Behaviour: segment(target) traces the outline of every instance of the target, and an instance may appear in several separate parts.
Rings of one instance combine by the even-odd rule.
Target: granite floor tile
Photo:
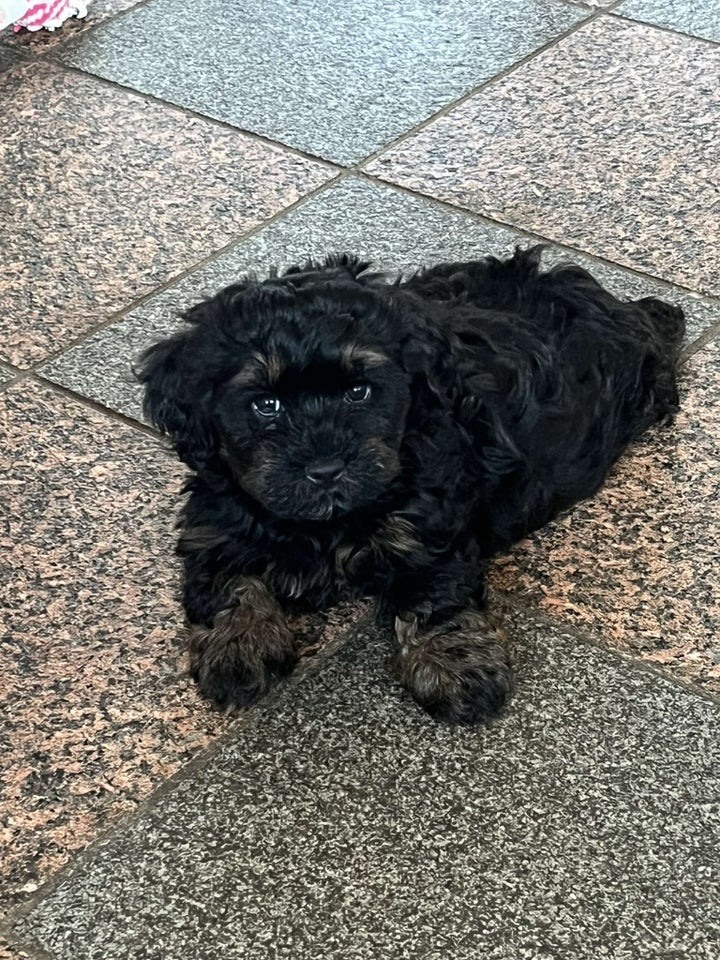
[[[175,596],[177,568],[172,556],[173,536],[170,508],[183,476],[156,440],[25,381],[0,394],[0,445],[3,450],[0,600],[2,700],[2,775],[0,779],[0,859],[3,865],[2,901],[26,896],[113,819],[126,812],[224,726],[224,718],[199,701],[184,671],[180,618]]]
[[[3,251],[3,271],[0,280],[0,352],[18,366],[37,362],[120,309],[259,223],[328,178],[328,170],[254,140],[83,76],[41,62],[0,74],[0,98],[4,104],[0,149],[0,176],[4,185],[0,206],[0,247]]]
[[[451,5],[419,0],[406,8],[390,2],[329,0],[320,7],[314,0],[266,0],[261,4],[235,7],[231,17],[223,0],[201,0],[189,14],[185,0],[155,0],[62,48],[66,62],[137,89],[338,162],[353,163],[387,143],[452,100],[561,33],[583,17],[583,10],[552,0],[490,0],[479,7],[475,0],[459,0]]]
[[[4,367],[0,364],[0,389],[6,384],[10,382],[14,375],[13,372]]]
[[[31,53],[42,52],[55,49],[68,40],[81,34],[90,28],[99,24],[136,5],[139,0],[89,0],[87,16],[81,20],[75,17],[66,20],[60,29],[53,31],[42,30],[33,32],[25,30],[16,33],[8,31],[0,36],[7,46],[25,50]]]
[[[429,720],[391,681],[387,669],[388,639],[362,630],[321,670],[254,715],[212,761],[108,841],[16,926],[24,936],[36,938],[60,960],[186,960],[317,959],[540,960],[713,960],[720,934],[717,846],[720,841],[720,707],[652,674],[638,671],[556,629],[513,614],[506,622],[514,643],[518,690],[508,714],[489,729],[452,729]]]
[[[720,247],[716,241],[720,224],[717,168],[720,127],[720,49],[694,39],[670,34],[624,20],[603,17],[585,26],[374,161],[368,168],[374,174],[617,262],[706,293],[720,294]]]
[[[227,725],[229,719],[201,701],[186,673],[181,612],[177,598],[179,571],[173,556],[173,523],[183,471],[157,440],[27,381],[8,388],[0,397],[0,447],[3,451],[0,539],[0,711],[3,717],[0,786],[0,907],[28,897],[60,866],[183,764]],[[300,657],[306,658],[332,643],[365,612],[361,605],[345,605],[325,615],[305,617],[293,623]]]
[[[626,0],[614,11],[620,15],[693,35],[720,43],[720,0]]]
[[[720,694],[720,582],[718,575],[720,541],[720,339],[693,356],[684,369],[681,411],[672,427],[653,430],[625,456],[602,492],[517,547],[496,565],[494,585],[526,598],[556,619],[591,631],[599,640],[664,668],[675,676]]]
[[[509,253],[518,242],[526,246],[530,241],[513,230],[487,225],[465,214],[369,181],[350,178],[327,188],[202,269],[148,301],[121,321],[109,326],[41,368],[42,375],[132,417],[140,418],[141,393],[133,381],[131,366],[134,359],[152,340],[175,329],[178,311],[200,297],[221,288],[249,269],[266,270],[271,264],[286,264],[325,252],[350,250],[394,269],[405,269],[440,260]],[[554,247],[545,254],[547,264],[569,256],[585,266],[620,297],[633,298],[654,295],[682,305],[686,311],[690,339],[720,320],[719,304]]]
[[[0,934],[0,960],[35,960],[35,957],[25,949],[15,947],[10,945],[9,941]]]
[[[4,48],[0,42],[0,72],[13,68],[26,62],[26,57],[22,54],[12,49]],[[1,38],[3,33],[0,33]]]

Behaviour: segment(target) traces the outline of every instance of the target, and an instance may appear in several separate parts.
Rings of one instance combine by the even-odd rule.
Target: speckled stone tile
[[[0,793],[0,861],[4,867],[0,905],[28,897],[58,868],[121,815],[134,809],[145,796],[227,726],[228,719],[201,701],[187,675],[178,595],[179,571],[173,555],[173,524],[183,472],[157,440],[27,381],[0,394],[0,448],[4,451],[0,537],[0,710],[2,714]],[[364,607],[345,605],[324,616],[306,617],[294,624],[300,656],[306,658],[332,643],[364,613]]]
[[[368,166],[375,174],[617,262],[706,293],[720,294],[720,202],[717,175],[720,122],[720,48],[621,19],[600,17],[465,102]]]
[[[440,260],[509,253],[515,245],[532,242],[515,231],[489,225],[466,215],[388,187],[352,177],[327,188],[202,269],[153,298],[119,322],[111,325],[41,368],[42,375],[132,417],[140,418],[141,392],[134,383],[130,365],[146,345],[175,328],[177,311],[204,295],[212,293],[249,269],[266,270],[270,264],[284,264],[332,250],[351,250],[394,269],[405,269]],[[654,295],[682,305],[686,311],[690,338],[720,321],[720,305],[587,258],[552,248],[544,254],[547,264],[568,256],[584,265],[620,297],[635,298]]]
[[[325,169],[227,129],[223,129],[78,74],[72,74],[44,62],[0,74],[0,99],[4,105],[0,150],[0,247],[3,251],[3,269],[0,278],[0,352],[19,366],[37,362],[123,307],[280,210],[329,176]]]
[[[64,42],[83,33],[90,28],[115,16],[119,13],[129,9],[137,4],[139,0],[88,0],[88,14],[83,20],[73,17],[63,23],[62,27],[54,31],[41,30],[32,32],[24,30],[18,32],[8,31],[0,35],[2,41],[10,47],[15,47],[32,53],[55,49]]]
[[[558,35],[584,16],[583,11],[552,0],[488,0],[479,7],[475,0],[458,0],[450,5],[418,0],[408,9],[391,2],[328,0],[320,7],[314,0],[266,0],[262,4],[236,5],[230,17],[225,0],[203,0],[189,13],[185,0],[156,0],[64,47],[62,57],[75,66],[340,163],[353,163],[388,142],[454,99]]]
[[[599,640],[664,668],[677,677],[720,694],[720,580],[718,576],[720,542],[720,340],[716,340],[689,360],[684,373],[681,411],[673,427],[652,431],[622,460],[604,490],[522,544],[496,565],[495,586],[520,594],[557,619],[591,631]]]
[[[126,812],[224,726],[224,718],[200,702],[183,670],[181,620],[175,596],[178,571],[174,560],[171,506],[181,483],[182,474],[156,440],[26,381],[0,394],[0,446],[3,450],[0,543],[0,674],[2,678],[2,775],[0,779],[0,859],[3,865],[2,900],[27,895],[109,822]]]
[[[0,934],[0,960],[36,960],[37,954],[31,953],[26,949],[16,947],[10,944],[8,940]],[[43,960],[48,956],[45,953]]]
[[[647,22],[720,43],[720,0],[626,0],[614,11],[622,16]]]
[[[26,62],[25,56],[15,50],[3,47],[0,42],[0,72],[13,68]],[[0,32],[0,38],[4,35]]]
[[[387,665],[388,639],[361,630],[333,660],[271,707],[261,708],[213,760],[102,846],[18,925],[23,934],[36,938],[60,960],[212,960],[317,960],[377,960],[380,956],[402,960],[651,960],[714,960],[720,928],[717,852],[720,835],[720,707],[651,674],[638,671],[548,625],[516,616],[508,618],[519,689],[508,715],[489,729],[452,729],[429,720],[390,680]]]
[[[10,382],[14,375],[11,371],[1,365],[0,366],[0,388]]]

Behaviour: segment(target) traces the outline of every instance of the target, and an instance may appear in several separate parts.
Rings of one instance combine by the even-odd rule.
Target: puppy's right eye
[[[253,400],[251,404],[254,413],[263,418],[272,418],[278,416],[282,408],[280,401],[277,397],[270,395],[264,395]]]

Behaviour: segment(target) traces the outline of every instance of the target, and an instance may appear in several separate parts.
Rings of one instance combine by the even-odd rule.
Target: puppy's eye
[[[278,416],[282,408],[280,401],[277,397],[270,395],[264,395],[252,401],[251,406],[253,410],[258,416],[266,418],[272,418]]]
[[[371,393],[371,389],[369,385],[365,383],[359,383],[354,385],[345,392],[345,400],[350,403],[361,403],[367,401],[369,398]]]

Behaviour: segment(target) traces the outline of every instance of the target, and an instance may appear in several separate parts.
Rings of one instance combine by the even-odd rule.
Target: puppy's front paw
[[[290,631],[282,620],[269,616],[263,616],[248,608],[236,607],[218,615],[212,628],[192,627],[189,640],[190,670],[203,696],[211,700],[219,707],[246,705],[256,700],[268,690],[274,679],[290,672],[297,659]]]
[[[396,669],[401,682],[425,710],[433,716],[455,723],[468,725],[488,720],[500,712],[513,690],[513,681],[506,650],[500,639],[500,633],[479,614],[468,612],[441,626],[419,630],[412,620],[397,620],[396,633],[400,645],[396,660]]]

